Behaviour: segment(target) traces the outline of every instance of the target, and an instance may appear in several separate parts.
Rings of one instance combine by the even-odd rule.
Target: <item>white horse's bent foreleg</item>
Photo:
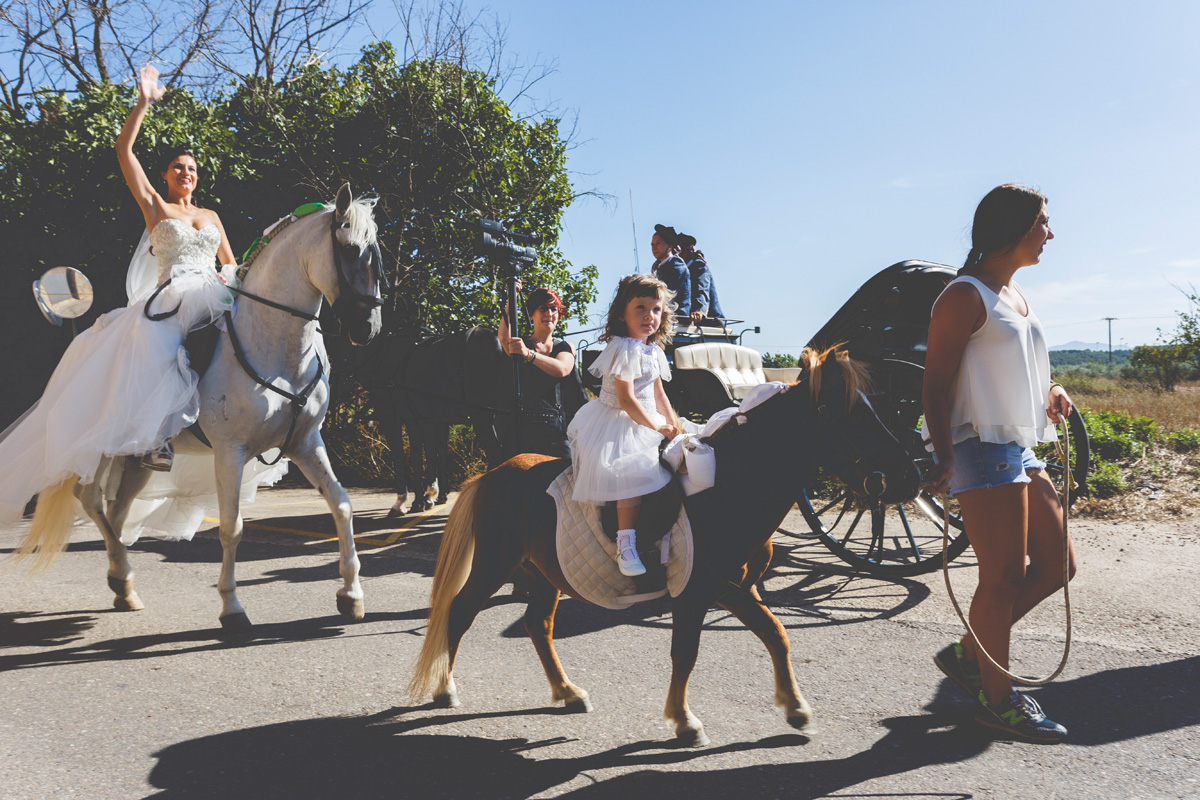
[[[294,448],[289,456],[328,503],[335,522],[339,543],[339,571],[345,584],[337,593],[337,608],[344,617],[356,621],[361,620],[365,615],[364,594],[359,578],[360,564],[353,537],[352,508],[347,493],[337,480],[332,470],[324,443],[319,434],[314,432],[307,442]]]
[[[101,532],[109,561],[107,584],[114,594],[113,607],[123,611],[136,611],[144,609],[144,604],[134,589],[134,574],[128,558],[128,548],[120,541],[120,527],[111,524],[107,512],[102,482],[98,481],[78,487],[79,500],[85,511]],[[130,491],[134,497],[149,478],[149,474],[137,468],[142,475],[130,475]],[[116,460],[108,468],[125,478],[123,461],[136,464],[136,460],[122,458]],[[127,506],[119,516],[122,524],[128,510]],[[102,477],[106,471],[103,465],[97,474]]]
[[[222,604],[219,620],[223,628],[230,630],[246,630],[252,626],[236,594],[236,551],[243,534],[243,521],[240,512],[240,499],[241,479],[246,459],[244,453],[223,448],[218,451],[214,448],[217,487],[220,513],[219,534],[223,552],[221,568],[217,586]]]

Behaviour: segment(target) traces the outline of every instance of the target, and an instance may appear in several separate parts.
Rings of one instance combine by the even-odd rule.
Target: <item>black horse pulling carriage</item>
[[[913,259],[889,266],[865,282],[808,343],[818,349],[844,342],[852,357],[871,364],[873,384],[870,400],[881,420],[905,447],[923,473],[932,466],[932,458],[921,442],[922,384],[929,323],[934,301],[956,274],[956,268]],[[936,570],[941,564],[943,509],[940,499],[923,492],[909,502],[887,506],[865,506],[833,479],[809,487],[797,502],[812,532],[836,555],[860,571],[899,578]],[[740,345],[740,338],[728,323],[724,329],[693,330],[677,336],[668,349],[674,371],[667,392],[678,413],[693,418],[706,418],[719,409],[738,404],[752,386],[768,380],[794,380],[796,370],[763,368],[758,352]],[[1087,433],[1080,413],[1075,409],[1069,418],[1073,485],[1085,487],[1089,460]],[[969,543],[953,502],[950,511],[950,558],[959,556]],[[1055,453],[1041,455],[1056,485],[1062,479],[1063,466]],[[587,366],[597,353],[585,350],[580,361]]]

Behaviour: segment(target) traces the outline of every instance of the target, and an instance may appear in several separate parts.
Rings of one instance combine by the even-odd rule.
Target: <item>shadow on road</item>
[[[843,758],[806,761],[805,737],[788,734],[697,750],[677,748],[671,741],[641,741],[584,756],[557,758],[547,749],[574,740],[513,738],[498,740],[425,732],[443,725],[488,718],[549,716],[564,713],[561,709],[543,708],[474,714],[418,708],[396,708],[367,717],[310,719],[233,731],[175,744],[159,752],[149,780],[159,791],[151,797],[170,800],[231,796],[304,800],[337,796],[348,790],[365,797],[526,798],[563,785],[584,774],[594,783],[561,795],[572,798],[645,797],[690,798],[719,796],[822,798],[874,780],[934,765],[970,761],[994,744],[971,720],[972,708],[947,681],[922,713],[882,720],[887,733],[865,750]],[[1088,747],[1200,724],[1200,707],[1183,701],[1184,687],[1195,686],[1200,656],[1159,665],[1114,669],[1049,687],[1039,692],[1071,725],[1072,737],[1061,748]],[[706,771],[705,760],[718,754],[775,749],[768,764]],[[606,779],[589,773],[607,769],[638,770]],[[971,798],[966,790],[921,795],[943,798]],[[1117,705],[1101,707],[1087,698],[1112,697]]]
[[[390,624],[384,632],[372,630],[367,623],[348,623],[343,617],[335,616],[256,625],[246,634],[229,634],[219,628],[183,631],[104,640],[73,647],[60,647],[45,651],[0,655],[0,673],[12,670],[97,662],[148,660],[200,652],[322,640],[342,636],[369,635],[417,635],[423,627],[427,609],[395,613],[374,613],[368,618],[371,623],[416,622],[411,630],[402,630]],[[94,616],[79,616],[80,612],[65,612],[61,614],[38,614],[31,611],[5,615],[0,624],[1,640],[6,647],[53,646],[80,638],[61,638],[92,627],[98,619]]]

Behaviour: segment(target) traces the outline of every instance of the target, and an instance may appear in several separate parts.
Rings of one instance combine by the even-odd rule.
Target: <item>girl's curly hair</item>
[[[628,336],[628,331],[624,319],[626,308],[632,299],[642,297],[659,297],[665,306],[660,327],[647,339],[648,343],[663,347],[672,338],[674,330],[674,315],[676,307],[673,301],[675,294],[661,281],[649,275],[635,274],[623,277],[619,283],[608,312],[605,329],[599,339],[606,342],[617,336]]]

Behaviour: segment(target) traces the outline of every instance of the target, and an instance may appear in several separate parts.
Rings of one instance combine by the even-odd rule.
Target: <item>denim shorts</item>
[[[1022,448],[1015,442],[999,443],[983,442],[977,437],[972,437],[954,445],[956,468],[950,480],[949,491],[950,496],[973,489],[994,487],[1017,483],[1027,483],[1031,480],[1025,471],[1045,468],[1046,464],[1035,456],[1031,448]]]

